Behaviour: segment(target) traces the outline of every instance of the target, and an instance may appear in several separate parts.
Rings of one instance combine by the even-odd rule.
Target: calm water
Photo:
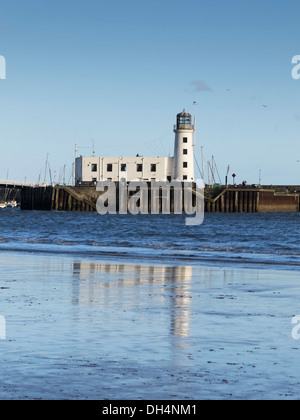
[[[0,210],[0,250],[13,250],[79,254],[94,257],[111,257],[138,258],[147,261],[153,260],[170,261],[194,264],[199,262],[229,264],[270,266],[298,269],[300,265],[300,235],[299,230],[300,214],[206,214],[204,223],[200,226],[185,227],[185,216],[150,216],[115,215],[102,216],[92,213],[23,212],[16,210]]]

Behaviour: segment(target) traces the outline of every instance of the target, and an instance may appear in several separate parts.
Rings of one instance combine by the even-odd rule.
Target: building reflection
[[[167,314],[169,321],[169,334],[178,339],[176,345],[181,346],[180,338],[184,339],[190,336],[192,292],[192,285],[193,267],[185,266],[155,266],[120,264],[109,264],[74,262],[72,267],[73,275],[73,283],[72,304],[77,305],[95,305],[103,307],[119,307],[117,308],[145,309],[144,315],[149,309],[161,311]]]

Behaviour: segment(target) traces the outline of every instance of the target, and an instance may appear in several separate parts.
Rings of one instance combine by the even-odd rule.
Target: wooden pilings
[[[91,212],[96,210],[96,204],[89,200],[83,195],[78,193],[75,188],[71,187],[54,187],[52,194],[52,202],[51,206],[52,210],[59,211],[87,211]]]
[[[226,189],[221,192],[216,198],[212,199],[207,199],[205,203],[205,211],[215,213],[213,212],[232,213],[253,213],[257,212],[257,199],[258,191],[250,190]]]
[[[52,187],[43,187],[37,188],[27,187],[23,187],[21,191],[21,210],[51,210]]]
[[[214,212],[231,213],[255,213],[278,212],[300,212],[300,202],[298,193],[277,193],[272,189],[239,189],[226,189],[222,191],[214,198],[207,198],[205,201],[205,212],[214,213]]]
[[[67,190],[68,187],[38,187],[34,188],[30,187],[25,187],[22,189],[21,200],[21,210],[39,210],[52,211],[50,210],[59,211],[95,211],[95,204],[87,202],[85,199]]]

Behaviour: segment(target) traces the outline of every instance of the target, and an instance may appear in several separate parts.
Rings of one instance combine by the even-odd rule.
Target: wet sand
[[[1,301],[0,314],[6,319],[6,339],[0,341],[1,361],[0,399],[172,399],[300,399],[300,367],[298,361],[300,342],[292,338],[292,316],[300,314],[299,291],[299,274],[294,271],[280,271],[249,269],[145,264],[88,259],[69,256],[10,253],[1,252],[0,257],[1,270],[0,289]]]

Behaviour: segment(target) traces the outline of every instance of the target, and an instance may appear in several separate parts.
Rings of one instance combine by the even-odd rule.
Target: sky
[[[6,79],[0,80],[0,179],[44,180],[46,159],[48,153],[52,177],[61,178],[64,165],[66,165],[66,182],[70,180],[75,144],[78,143],[78,154],[91,155],[94,147],[97,156],[174,156],[174,126],[177,114],[184,108],[196,118],[196,161],[201,169],[201,146],[206,163],[213,155],[222,183],[228,167],[237,175],[237,182],[258,183],[260,170],[263,184],[300,184],[300,80],[292,78],[292,58],[300,53],[300,30],[299,26],[300,4],[298,0],[187,0],[183,1],[173,0],[1,0],[0,21],[0,54],[6,61]]]

